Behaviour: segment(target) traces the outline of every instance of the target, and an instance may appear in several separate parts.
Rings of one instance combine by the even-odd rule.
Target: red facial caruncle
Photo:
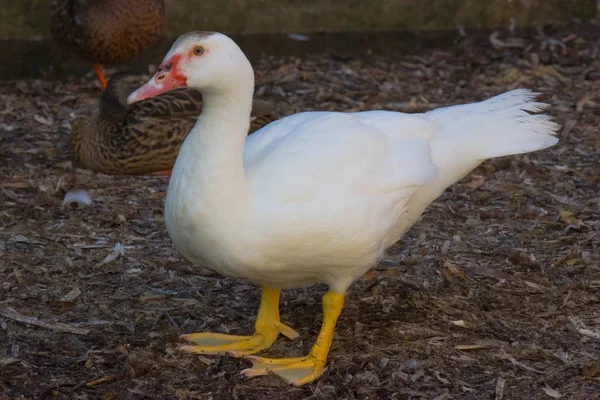
[[[158,66],[157,70],[154,76],[145,84],[132,93],[128,98],[128,102],[129,104],[153,97],[165,92],[173,90],[187,85],[187,77],[180,73],[179,66],[182,59],[182,54],[176,54],[167,61]]]

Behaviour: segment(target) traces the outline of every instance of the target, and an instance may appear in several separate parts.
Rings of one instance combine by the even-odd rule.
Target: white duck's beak
[[[178,65],[182,55],[174,55],[169,61],[165,62],[159,66],[157,71],[153,77],[145,84],[129,95],[127,99],[127,103],[130,104],[149,98],[154,97],[177,88],[187,86],[187,80],[186,76],[182,75],[179,70]]]

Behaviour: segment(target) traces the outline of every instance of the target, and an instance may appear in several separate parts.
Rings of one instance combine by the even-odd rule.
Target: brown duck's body
[[[118,64],[123,63],[135,57],[155,42],[163,31],[165,9],[163,0],[51,0],[51,31],[54,39],[63,48],[96,65],[96,70],[101,83],[104,78],[101,64]]]
[[[195,123],[202,107],[202,95],[195,90],[183,88],[128,106],[126,101],[127,97],[139,84],[140,78],[130,73],[117,73],[110,80],[100,99],[98,111],[91,116],[76,122],[72,129],[70,143],[76,159],[84,168],[112,175],[128,175],[151,174],[169,171],[173,166],[181,145]],[[250,134],[277,118],[275,108],[267,103],[256,99],[253,105]]]

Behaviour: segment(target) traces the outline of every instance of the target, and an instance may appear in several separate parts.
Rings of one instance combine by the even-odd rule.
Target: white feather
[[[73,190],[66,193],[62,203],[61,208],[72,203],[75,203],[79,205],[84,205],[86,206],[92,204],[92,199],[88,192],[84,190]]]

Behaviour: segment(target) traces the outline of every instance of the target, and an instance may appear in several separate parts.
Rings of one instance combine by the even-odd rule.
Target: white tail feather
[[[428,112],[425,116],[440,123],[440,132],[434,143],[443,152],[461,149],[457,154],[470,156],[478,160],[542,150],[557,143],[556,132],[560,129],[559,125],[552,121],[550,116],[545,114],[533,114],[544,110],[549,105],[533,101],[538,94],[526,89],[518,89],[497,96],[482,102],[441,108]]]

